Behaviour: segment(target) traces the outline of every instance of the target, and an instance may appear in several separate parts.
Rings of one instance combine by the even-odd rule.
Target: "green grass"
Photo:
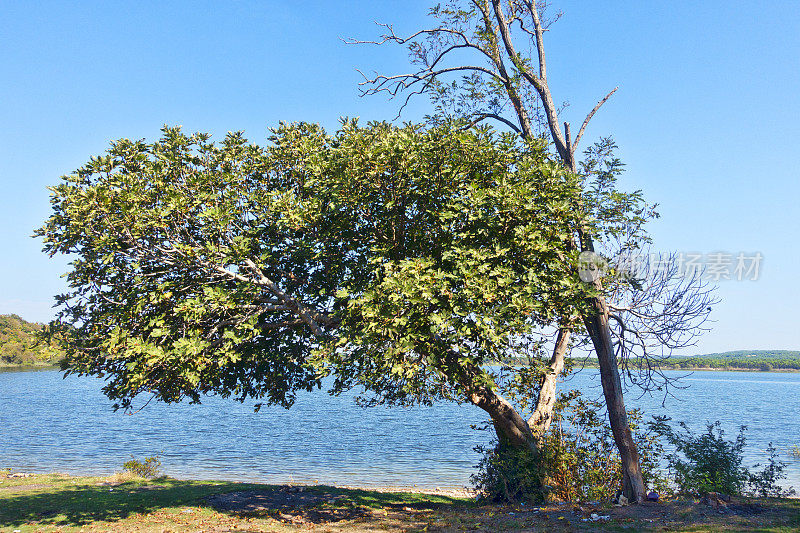
[[[15,479],[2,479],[0,486],[0,531],[34,531],[53,529],[61,531],[79,530],[86,526],[113,526],[115,530],[145,530],[150,523],[171,523],[174,528],[176,517],[194,523],[205,520],[225,522],[231,515],[216,512],[205,503],[204,499],[215,494],[251,490],[273,490],[278,487],[272,485],[215,481],[190,481],[162,478],[153,480],[137,479],[113,485],[106,484],[110,478],[74,477],[57,474],[51,474]],[[350,509],[355,508],[379,510],[407,507],[424,507],[473,505],[470,500],[418,493],[387,492],[319,486],[305,487],[305,491],[329,494],[340,497],[335,505],[325,503],[320,507],[332,509],[341,508]],[[269,523],[276,521],[268,513],[249,521]]]
[[[68,526],[76,527],[95,522],[113,522],[127,518],[135,513],[148,513],[156,510],[190,504],[208,495],[237,490],[244,490],[254,486],[237,483],[184,481],[163,478],[152,483],[145,480],[130,481],[117,486],[99,485],[103,478],[76,478],[58,475],[48,475],[29,478],[7,479],[0,487],[0,526],[25,530],[25,524]],[[16,486],[24,490],[15,490]]]
[[[152,532],[242,531],[287,533],[298,531],[312,531],[336,533],[364,533],[382,530],[397,531],[664,531],[758,531],[780,533],[800,530],[800,500],[740,500],[740,504],[764,506],[765,511],[754,516],[724,515],[690,501],[679,501],[622,508],[595,509],[600,513],[613,515],[607,523],[584,522],[582,518],[595,510],[575,509],[573,505],[523,506],[478,505],[471,499],[444,495],[317,486],[303,487],[305,492],[321,496],[315,505],[242,514],[214,510],[205,499],[216,494],[245,490],[274,491],[280,488],[271,485],[217,481],[188,481],[165,478],[148,480],[119,476],[110,478],[76,477],[54,474],[8,480],[0,471],[0,531],[83,531]]]

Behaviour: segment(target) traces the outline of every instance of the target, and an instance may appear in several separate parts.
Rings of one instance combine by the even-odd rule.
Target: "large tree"
[[[598,252],[613,255],[648,243],[643,224],[655,214],[638,193],[623,193],[616,189],[614,180],[622,167],[611,151],[614,143],[605,139],[586,151],[586,160],[581,164],[578,146],[592,117],[617,89],[610,90],[587,114],[573,137],[569,122],[561,123],[560,108],[549,87],[544,35],[560,13],[548,18],[546,2],[533,0],[450,0],[431,8],[434,25],[402,37],[389,24],[382,25],[386,32],[376,41],[350,40],[362,44],[400,44],[408,47],[414,70],[408,73],[364,75],[363,94],[385,93],[402,99],[401,110],[415,94],[428,94],[436,107],[430,121],[459,120],[466,127],[490,120],[526,139],[546,137],[564,169],[583,178],[579,219],[573,229],[570,247],[593,259]],[[557,332],[547,370],[541,375],[537,405],[527,422],[534,434],[543,434],[552,418],[557,379],[564,369],[564,361],[576,334],[587,333],[599,361],[602,385],[614,438],[622,458],[624,493],[632,501],[642,501],[645,495],[638,454],[627,420],[619,368],[620,361],[629,370],[640,370],[642,375],[631,380],[652,389],[653,377],[665,377],[657,371],[657,363],[674,349],[691,345],[707,317],[712,298],[699,276],[682,279],[674,269],[644,269],[645,282],[630,276],[595,277],[591,281],[596,292],[585,301],[588,312],[561,315],[556,323]]]
[[[120,140],[51,189],[53,213],[39,232],[48,253],[72,255],[68,292],[59,297],[60,315],[52,327],[65,335],[66,372],[106,377],[104,392],[126,409],[140,393],[166,401],[201,400],[203,393],[254,399],[290,406],[296,391],[320,386],[322,377],[333,374],[332,392],[360,385],[368,402],[403,404],[428,403],[442,398],[473,403],[489,413],[500,440],[519,446],[536,446],[528,424],[499,391],[501,387],[488,364],[509,355],[520,337],[531,335],[560,316],[581,315],[595,288],[581,281],[574,267],[578,255],[570,244],[581,199],[579,179],[547,155],[543,144],[483,129],[465,131],[450,126],[397,128],[381,123],[361,127],[350,120],[333,136],[310,124],[280,125],[265,148],[247,143],[240,134],[231,134],[219,145],[204,134],[187,135],[168,127],[158,142]]]

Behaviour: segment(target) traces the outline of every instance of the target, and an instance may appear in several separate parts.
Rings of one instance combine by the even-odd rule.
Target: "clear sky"
[[[110,140],[123,137],[155,139],[162,124],[182,125],[186,131],[208,131],[220,139],[228,130],[244,130],[251,141],[265,143],[268,128],[280,121],[316,121],[333,130],[340,116],[358,116],[365,120],[394,118],[398,104],[382,97],[358,98],[356,68],[398,73],[407,67],[405,52],[400,48],[346,46],[339,37],[373,38],[379,33],[373,21],[393,22],[398,32],[416,30],[426,23],[427,1],[137,1],[36,2],[5,0],[0,3],[0,240],[0,313],[16,313],[29,320],[46,321],[53,317],[52,296],[62,290],[66,259],[48,259],[30,234],[48,217],[48,186],[106,149]],[[590,142],[602,135],[614,135],[627,168],[623,186],[643,190],[649,200],[660,204],[661,219],[651,225],[656,249],[705,253],[761,253],[764,257],[757,281],[721,281],[712,330],[699,342],[698,353],[740,349],[799,349],[800,253],[797,243],[800,188],[800,5],[795,1],[598,1],[555,1],[565,14],[546,36],[550,84],[556,100],[570,102],[563,118],[577,126],[597,100],[617,84],[621,88],[594,118],[584,138]],[[418,121],[430,108],[419,98],[402,118]]]

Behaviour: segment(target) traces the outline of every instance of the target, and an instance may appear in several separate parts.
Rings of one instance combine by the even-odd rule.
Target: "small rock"
[[[721,514],[725,514],[728,510],[725,498],[729,501],[731,497],[715,492],[711,492],[703,496],[703,497],[700,501],[701,504],[709,506],[717,510]]]

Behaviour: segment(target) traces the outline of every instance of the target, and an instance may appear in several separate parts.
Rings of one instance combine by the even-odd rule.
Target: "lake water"
[[[315,482],[344,485],[383,486],[458,487],[467,485],[479,457],[472,447],[489,441],[490,435],[469,428],[486,420],[483,411],[470,405],[438,404],[432,407],[398,408],[361,408],[353,404],[352,396],[331,397],[323,391],[301,394],[293,408],[266,407],[254,414],[252,405],[209,396],[202,405],[167,405],[154,403],[132,416],[111,410],[111,402],[100,393],[101,381],[93,378],[63,377],[59,371],[0,372],[0,466],[20,471],[107,475],[119,470],[132,453],[139,458],[161,453],[164,473],[179,478],[244,480],[271,482]],[[682,381],[688,387],[661,407],[661,398],[627,398],[627,404],[643,408],[647,414],[666,414],[702,431],[705,422],[720,420],[731,439],[742,423],[748,425],[745,461],[750,464],[763,460],[765,447],[772,440],[788,464],[789,483],[800,489],[800,461],[788,456],[788,447],[800,444],[800,373],[696,372]],[[578,388],[593,400],[602,397],[597,370],[585,369],[562,384],[562,388]]]

